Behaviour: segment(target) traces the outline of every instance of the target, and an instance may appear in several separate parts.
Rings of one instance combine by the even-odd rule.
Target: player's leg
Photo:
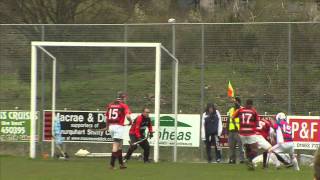
[[[122,153],[122,145],[123,133],[124,127],[120,125],[112,125],[111,127],[110,125],[111,134],[113,138],[114,141],[112,151],[112,155],[110,165],[111,163],[111,168],[114,168],[115,164],[115,160],[118,158],[120,166],[120,170],[121,169],[127,168],[126,167],[123,162]]]
[[[123,161],[122,152],[123,135],[124,130],[124,126],[118,125],[117,127],[116,125],[115,134],[115,139],[118,143],[119,144],[117,152],[117,156],[119,161],[120,166],[120,170],[121,169],[127,168],[126,167]]]
[[[259,148],[262,148],[264,150],[263,155],[263,168],[266,168],[267,166],[268,151],[272,148],[272,146],[263,136],[259,135],[257,136],[258,140],[257,140]]]
[[[276,155],[277,160],[278,160],[285,165],[288,166],[291,164],[285,160],[279,153],[275,152],[274,153],[275,157]]]
[[[252,162],[253,158],[256,157],[258,148],[257,139],[258,138],[254,135],[250,136],[240,136],[241,140],[244,145],[245,151],[246,156],[249,162]]]
[[[247,165],[249,169],[250,170],[254,170],[254,168],[251,157],[251,150],[252,152],[250,144],[244,144],[245,152],[247,159]]]
[[[122,147],[123,141],[121,138],[119,141],[119,145],[118,152],[117,153],[120,166],[120,170],[121,169],[127,168],[126,167],[123,161],[122,151]]]
[[[290,153],[289,155],[292,162],[295,170],[297,171],[301,170],[300,169],[296,156],[292,153],[293,154]]]
[[[115,167],[115,162],[117,158],[118,160],[120,165],[120,169],[122,169],[126,168],[125,164],[123,163],[122,152],[122,139],[116,138],[114,138],[114,142],[113,144],[111,160],[110,164],[112,169],[116,168]]]
[[[291,141],[290,143],[284,143],[284,146],[286,146],[287,151],[289,154],[289,156],[295,170],[298,171],[300,170],[300,167],[299,167],[297,159],[295,155],[294,154],[294,145]]]
[[[128,150],[124,158],[124,162],[127,162],[125,161],[130,160],[132,153],[136,150],[138,146],[135,144],[134,144],[137,140],[137,138],[133,135],[128,136],[130,137],[130,142],[131,142]]]
[[[280,166],[280,162],[282,163],[287,167],[291,167],[293,166],[291,162],[289,162],[283,158],[282,153],[289,153],[287,148],[282,142],[281,144],[277,144],[271,148],[271,150],[276,157],[277,158],[276,163],[275,162],[277,168],[281,167]]]
[[[211,134],[206,134],[205,138],[206,138],[205,142],[206,146],[206,150],[208,163],[210,163],[212,160],[211,154],[211,150],[212,138],[213,138]]]
[[[251,151],[249,155],[249,162],[253,163],[252,162],[252,161],[258,154],[258,146],[257,141],[256,143],[250,144],[250,147]]]
[[[119,145],[115,140],[114,138],[115,134],[114,129],[114,125],[110,125],[109,129],[110,131],[111,137],[113,138],[112,151],[111,157],[110,160],[110,169],[114,169],[115,167],[115,162],[117,158],[117,153]]]
[[[263,168],[267,168],[267,161],[268,155],[268,151],[264,151],[263,154]]]
[[[247,165],[248,165],[249,170],[254,170],[255,167],[253,163],[253,159],[257,156],[258,149],[258,145],[257,142],[253,142],[254,137],[250,137],[248,141],[249,143],[250,141],[250,144],[246,144],[246,154],[248,161]]]
[[[67,159],[69,158],[69,155],[65,152],[64,151],[61,145],[63,144],[61,143],[56,143],[56,148],[58,149],[60,154],[59,154],[57,158],[60,158],[62,155],[62,158]]]
[[[141,141],[140,146],[143,148],[144,152],[144,162],[147,163],[149,162],[149,158],[150,148],[149,142],[146,140],[142,142]]]
[[[115,162],[118,157],[118,154],[117,154],[119,146],[119,141],[118,143],[116,139],[112,140],[114,141],[112,145],[112,152],[111,156],[110,165],[111,167],[109,168],[114,169],[115,167]]]
[[[235,164],[236,162],[236,144],[235,133],[233,132],[229,132],[228,137],[229,153],[229,163],[231,164]]]
[[[246,157],[249,162],[249,156],[250,158],[249,154],[250,156],[251,150],[249,144],[244,144],[245,154]]]
[[[213,141],[215,149],[216,161],[217,162],[219,163],[221,160],[221,149],[219,137],[216,135],[212,136],[214,137]]]
[[[248,156],[249,161],[253,161],[251,160],[253,159],[257,156],[258,152],[258,147],[257,143],[251,143],[253,144],[249,144],[250,153],[249,151]]]

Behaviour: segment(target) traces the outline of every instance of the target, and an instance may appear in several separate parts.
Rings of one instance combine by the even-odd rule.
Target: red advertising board
[[[297,149],[318,149],[320,146],[320,116],[288,116],[288,121],[292,128],[292,136]]]
[[[43,140],[46,141],[50,141],[52,138],[52,112],[46,111],[44,111],[44,116],[43,131]]]

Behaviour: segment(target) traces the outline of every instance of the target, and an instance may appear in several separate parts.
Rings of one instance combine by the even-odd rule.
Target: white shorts
[[[123,139],[124,130],[124,126],[115,124],[114,125],[110,125],[109,128],[110,134],[111,132],[111,137],[114,139]]]
[[[277,153],[289,153],[291,156],[294,152],[294,143],[292,142],[284,142],[286,143],[281,143],[276,145],[272,147],[273,151]]]
[[[257,135],[244,136],[240,135],[240,138],[243,145],[246,144],[252,144],[257,143],[258,140]]]
[[[265,150],[267,150],[271,148],[273,146],[261,135],[257,135],[258,144],[258,148],[261,149],[261,148]]]

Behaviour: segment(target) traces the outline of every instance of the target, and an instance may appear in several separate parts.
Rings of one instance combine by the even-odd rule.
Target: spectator
[[[212,163],[211,149],[211,145],[214,145],[215,147],[216,158],[216,162],[220,162],[221,160],[221,152],[220,141],[219,139],[222,132],[222,124],[221,117],[219,112],[212,103],[208,103],[205,111],[202,116],[202,124],[201,133],[202,139],[205,143],[206,147],[207,157],[208,163]]]

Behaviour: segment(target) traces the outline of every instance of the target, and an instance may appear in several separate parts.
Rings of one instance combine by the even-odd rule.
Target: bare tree
[[[78,13],[78,11],[84,11],[79,7],[83,4],[89,2],[89,6],[91,6],[97,1],[89,0],[30,0],[26,1],[22,0],[1,0],[0,3],[0,18],[1,16],[0,23],[14,23],[18,24],[22,23],[29,24],[50,24],[54,23],[58,24],[71,23],[75,23],[75,17]]]

